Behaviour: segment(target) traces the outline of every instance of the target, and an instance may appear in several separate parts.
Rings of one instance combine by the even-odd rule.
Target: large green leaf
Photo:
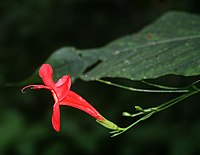
[[[172,12],[166,14],[159,19],[155,22],[148,26],[138,33],[133,35],[127,36],[111,43],[103,48],[90,51],[86,51],[82,52],[83,58],[85,54],[98,57],[101,63],[85,74],[86,75],[81,77],[86,80],[93,80],[98,79],[104,77],[119,77],[126,78],[134,80],[139,80],[151,78],[154,78],[168,74],[175,74],[187,76],[191,76],[200,74],[200,17],[193,15],[181,12]]]
[[[189,76],[200,75],[200,17],[198,16],[182,12],[171,12],[164,15],[156,21],[137,33],[132,35],[126,36],[98,49],[82,50],[78,50],[74,48],[62,48],[52,54],[45,63],[49,63],[53,66],[55,73],[55,80],[66,74],[70,73],[74,79],[80,77],[84,80],[94,80],[106,77],[117,77],[135,80],[140,80],[159,77],[164,75],[171,74]]]

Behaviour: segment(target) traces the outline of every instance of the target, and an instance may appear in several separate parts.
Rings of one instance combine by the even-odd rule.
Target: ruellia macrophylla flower
[[[43,64],[40,69],[39,72],[39,76],[42,78],[44,85],[31,85],[25,86],[22,90],[23,93],[25,89],[31,87],[29,88],[37,90],[40,89],[45,89],[50,90],[53,96],[54,100],[52,119],[52,124],[54,129],[58,132],[60,131],[60,105],[64,105],[73,107],[81,110],[87,113],[95,118],[100,121],[104,119],[96,109],[92,106],[84,99],[81,96],[74,92],[70,90],[71,84],[71,80],[70,75],[68,75],[61,77],[55,84],[52,77],[53,75],[53,71],[52,67],[48,64]]]
[[[96,119],[98,123],[99,123],[107,128],[115,130],[119,128],[113,123],[104,118],[95,108],[79,95],[76,93],[70,90],[71,84],[71,80],[70,75],[67,75],[62,77],[55,83],[53,80],[53,71],[52,67],[48,64],[43,64],[40,69],[39,71],[39,75],[42,79],[44,85],[28,85],[21,89],[24,94],[24,90],[28,88],[35,89],[35,90],[44,89],[50,90],[53,96],[54,100],[53,110],[52,119],[52,124],[54,129],[58,132],[60,131],[60,107],[61,105],[70,106],[81,110],[87,113]]]

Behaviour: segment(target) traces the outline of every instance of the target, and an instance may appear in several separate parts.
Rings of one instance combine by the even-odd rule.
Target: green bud
[[[144,110],[139,106],[135,106],[135,109],[138,111],[144,112]]]

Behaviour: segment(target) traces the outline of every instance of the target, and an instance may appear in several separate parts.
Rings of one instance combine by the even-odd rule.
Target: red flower
[[[65,105],[77,108],[89,114],[101,122],[105,120],[96,109],[92,106],[85,100],[79,95],[74,92],[70,90],[71,84],[71,80],[70,75],[64,76],[61,78],[55,83],[54,82],[52,78],[53,74],[53,70],[51,66],[48,64],[43,64],[40,69],[39,72],[39,76],[42,78],[43,82],[46,85],[29,85],[23,88],[22,91],[23,93],[25,89],[31,87],[31,89],[36,89],[34,90],[43,89],[47,89],[51,91],[55,102],[53,106],[52,123],[54,129],[58,132],[60,131],[60,105]]]

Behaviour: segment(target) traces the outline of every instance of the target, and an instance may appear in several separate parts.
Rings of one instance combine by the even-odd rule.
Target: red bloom
[[[51,91],[55,102],[53,106],[52,123],[54,129],[58,132],[60,131],[60,105],[65,105],[77,108],[89,114],[95,118],[99,121],[105,120],[104,119],[97,110],[93,107],[85,100],[80,96],[74,92],[70,90],[71,84],[71,80],[70,75],[64,76],[61,78],[55,83],[54,82],[52,78],[53,74],[53,70],[51,66],[48,64],[43,64],[40,69],[39,72],[39,76],[42,78],[43,82],[46,85],[29,85],[23,88],[22,91],[23,93],[25,89],[31,87],[31,89],[36,89],[34,90],[43,89],[47,89]]]

